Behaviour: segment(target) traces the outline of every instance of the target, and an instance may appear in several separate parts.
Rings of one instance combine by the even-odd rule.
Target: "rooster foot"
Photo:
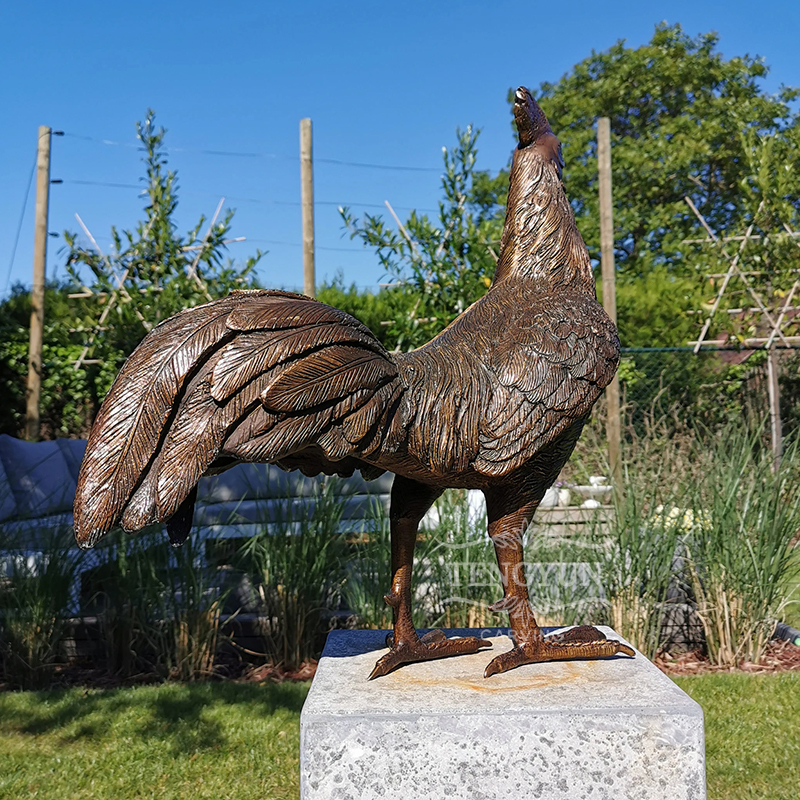
[[[404,664],[474,653],[481,649],[492,647],[491,642],[474,637],[468,637],[448,639],[442,630],[433,630],[418,638],[415,634],[413,639],[402,639],[395,643],[395,636],[390,633],[385,639],[391,651],[379,659],[369,677],[370,680],[385,675]]]
[[[616,640],[610,640],[599,630],[591,626],[580,626],[561,633],[544,637],[535,637],[531,640],[517,645],[510,651],[500,654],[489,663],[484,672],[486,678],[496,674],[505,672],[524,664],[553,661],[604,658],[620,654],[633,657],[635,652],[628,645]]]

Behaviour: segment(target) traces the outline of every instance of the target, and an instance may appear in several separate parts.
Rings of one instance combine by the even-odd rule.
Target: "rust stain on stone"
[[[440,674],[427,676],[414,675],[412,670],[407,670],[396,673],[387,689],[398,688],[417,689],[434,688],[440,691],[449,689],[466,690],[486,694],[499,694],[537,689],[543,689],[563,685],[569,685],[586,678],[585,669],[578,663],[564,662],[556,675],[551,669],[537,672],[532,669],[514,675],[514,681],[501,679],[489,680],[484,679],[460,678]]]

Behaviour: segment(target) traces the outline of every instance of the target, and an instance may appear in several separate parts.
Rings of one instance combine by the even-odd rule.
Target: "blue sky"
[[[79,213],[102,247],[109,246],[109,226],[133,227],[144,206],[136,188],[118,188],[94,183],[137,184],[142,173],[134,126],[151,106],[169,132],[170,166],[178,171],[180,187],[179,225],[187,230],[201,214],[212,215],[221,196],[236,211],[232,233],[249,241],[229,246],[232,258],[244,258],[259,248],[269,251],[258,271],[264,286],[302,286],[298,125],[301,117],[311,117],[314,125],[317,268],[318,282],[341,271],[346,282],[375,288],[382,275],[374,255],[344,235],[336,205],[348,203],[355,212],[379,213],[386,199],[405,217],[409,208],[436,209],[442,148],[455,142],[455,129],[471,123],[481,128],[478,167],[495,170],[506,164],[513,145],[506,95],[509,87],[556,80],[575,63],[623,38],[634,46],[649,41],[657,21],[680,22],[691,35],[716,29],[724,55],[760,54],[772,68],[764,88],[775,92],[781,84],[800,85],[797,37],[800,30],[800,3],[691,2],[533,3],[490,1],[380,3],[376,2],[165,2],[160,4],[33,1],[6,5],[0,31],[2,142],[0,149],[0,297],[13,282],[31,283],[34,188],[28,198],[12,266],[12,251],[35,153],[37,126],[45,124],[68,135],[53,139],[52,177],[65,180],[51,189],[50,231],[79,230],[74,214]],[[64,275],[63,238],[50,238],[47,276]],[[354,163],[405,168],[383,170]],[[253,155],[214,155],[209,150]]]

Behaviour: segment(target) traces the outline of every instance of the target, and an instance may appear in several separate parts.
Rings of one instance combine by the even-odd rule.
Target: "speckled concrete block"
[[[701,800],[706,797],[703,718],[701,708],[644,657],[528,665],[486,680],[481,676],[491,657],[511,647],[511,640],[497,629],[486,631],[448,631],[448,635],[485,635],[494,647],[475,654],[407,666],[375,681],[366,681],[376,659],[385,652],[385,631],[335,631],[330,634],[301,718],[301,800],[372,800],[419,800],[512,798],[577,799]]]

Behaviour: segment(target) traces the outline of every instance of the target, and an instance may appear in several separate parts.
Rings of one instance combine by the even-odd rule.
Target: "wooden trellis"
[[[694,345],[694,353],[698,353],[703,345],[725,345],[725,340],[710,340],[706,338],[713,319],[732,280],[738,278],[745,287],[755,306],[752,310],[761,314],[770,327],[769,335],[765,337],[752,337],[742,341],[743,347],[765,349],[768,354],[767,365],[772,447],[775,467],[779,464],[782,448],[782,438],[777,360],[775,350],[778,345],[787,348],[800,347],[800,336],[787,336],[784,332],[788,312],[800,310],[791,304],[800,285],[800,268],[793,270],[795,279],[782,304],[777,308],[769,309],[749,277],[763,273],[742,268],[743,255],[748,243],[754,243],[763,239],[752,235],[755,222],[750,224],[744,235],[721,238],[714,233],[707,221],[689,197],[685,197],[686,202],[709,236],[703,240],[686,240],[685,243],[713,243],[729,263],[729,269],[720,276],[722,280],[698,339],[688,344]],[[739,247],[733,256],[726,250],[725,243],[738,240]],[[784,223],[785,231],[799,247],[798,235],[788,224]],[[755,216],[763,210],[764,201],[761,202]]]
[[[129,266],[116,279],[116,285],[108,295],[106,305],[79,357],[73,364],[76,371],[86,364],[99,362],[98,360],[86,358],[97,336],[102,330],[107,317],[121,297],[132,303],[132,299],[125,285],[130,271]],[[187,273],[209,301],[213,299],[204,280],[197,272],[197,268],[224,203],[224,197],[221,199],[200,245],[183,247],[185,252],[198,251]],[[75,216],[82,229],[107,266],[112,275],[114,270],[110,260],[102,251],[88,228],[76,212]],[[84,286],[82,292],[70,295],[69,298],[82,298],[101,295]],[[152,327],[134,304],[134,310],[146,333],[150,331]],[[153,221],[151,218],[141,238],[146,239]],[[244,237],[238,237],[234,239],[225,240],[225,244],[244,241]]]

